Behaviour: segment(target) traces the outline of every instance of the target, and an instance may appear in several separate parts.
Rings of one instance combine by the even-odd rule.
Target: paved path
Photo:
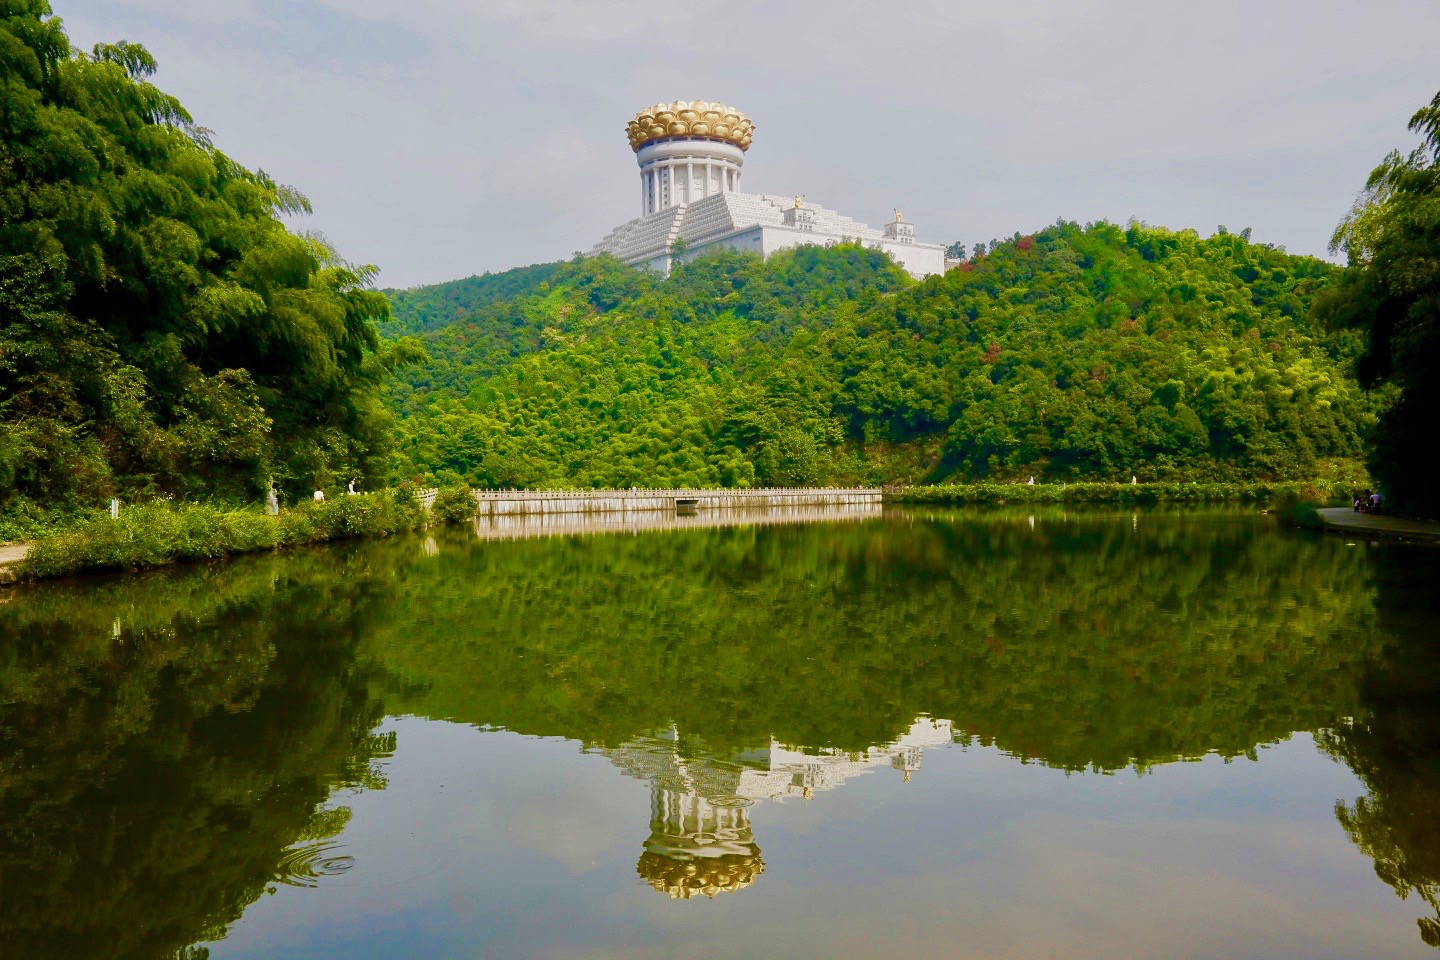
[[[1433,541],[1440,542],[1440,523],[1355,512],[1350,507],[1320,508],[1318,513],[1327,525],[1338,532],[1353,533],[1360,536],[1374,536]]]
[[[0,584],[7,584],[13,582],[17,578],[16,565],[25,557],[29,550],[30,544],[26,543],[16,543],[18,544],[0,545]]]

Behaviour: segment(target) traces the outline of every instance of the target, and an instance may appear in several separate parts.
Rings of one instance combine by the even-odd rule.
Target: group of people
[[[1354,512],[1375,513],[1380,513],[1382,500],[1380,492],[1367,489],[1357,494],[1352,494],[1352,504]]]

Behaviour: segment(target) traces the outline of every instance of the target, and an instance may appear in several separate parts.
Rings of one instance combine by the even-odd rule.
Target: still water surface
[[[469,532],[350,545],[142,576],[44,586],[0,594],[0,955],[29,958],[762,957],[1435,957],[1440,940],[1440,551],[1295,535],[1245,513],[893,512],[841,522],[484,540]]]

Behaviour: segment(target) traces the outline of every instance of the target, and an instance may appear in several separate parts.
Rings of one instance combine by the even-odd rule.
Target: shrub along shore
[[[259,506],[237,508],[161,501],[125,507],[117,519],[97,519],[35,542],[15,572],[19,579],[39,579],[151,568],[176,563],[219,559],[232,555],[347,539],[383,537],[423,527],[426,513],[411,490],[396,490],[340,497],[321,503],[306,502],[271,517]]]
[[[1200,483],[1168,482],[1136,483],[1091,482],[1031,484],[978,482],[961,484],[907,487],[886,494],[886,502],[910,504],[1084,503],[1105,504],[1195,503],[1263,503],[1344,498],[1344,491],[1332,490],[1329,484],[1318,485],[1310,482],[1222,482]]]
[[[162,501],[125,507],[118,519],[98,518],[37,541],[12,571],[15,578],[29,580],[152,568],[177,563],[213,560],[240,554],[348,539],[384,537],[436,524],[468,522],[474,515],[474,502],[468,486],[441,487],[428,514],[410,488],[339,497],[321,503],[305,502],[271,517],[258,506],[230,507]],[[1026,503],[1123,504],[1246,502],[1282,505],[1343,498],[1344,492],[1304,482],[1217,483],[1116,483],[1084,482],[1064,484],[975,483],[902,488],[885,492],[887,504],[990,505]]]

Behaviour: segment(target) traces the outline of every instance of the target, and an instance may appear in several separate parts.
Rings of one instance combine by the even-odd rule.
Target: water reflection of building
[[[900,771],[907,782],[920,766],[924,747],[952,743],[953,737],[950,721],[921,717],[896,741],[858,751],[796,749],[772,740],[768,747],[721,754],[690,749],[676,728],[656,737],[640,738],[604,752],[625,774],[651,782],[651,834],[637,865],[637,873],[655,889],[677,899],[737,891],[752,885],[765,866],[750,823],[749,808],[759,800],[811,799],[816,793],[837,788],[853,777],[888,768]]]
[[[650,834],[637,865],[637,872],[652,888],[676,899],[688,899],[700,893],[712,898],[719,893],[737,891],[750,886],[765,868],[760,849],[754,840],[747,809],[751,801],[738,797],[709,798],[652,786]]]

